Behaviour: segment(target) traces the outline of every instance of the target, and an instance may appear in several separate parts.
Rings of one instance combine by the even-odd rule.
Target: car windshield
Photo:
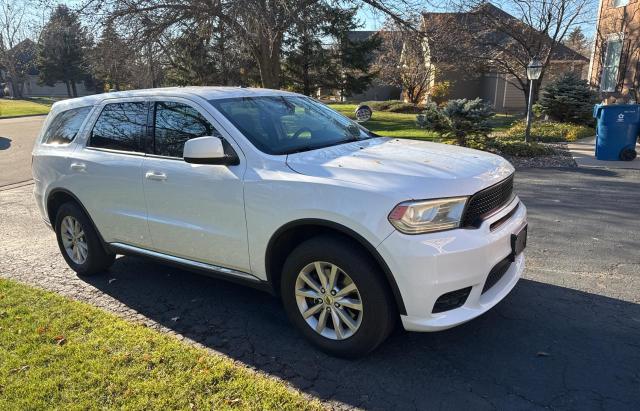
[[[266,96],[264,97],[243,97],[211,100],[210,103],[240,130],[257,148],[266,153],[279,155],[311,150],[373,137],[368,131],[356,123],[318,102],[306,97],[298,96]]]

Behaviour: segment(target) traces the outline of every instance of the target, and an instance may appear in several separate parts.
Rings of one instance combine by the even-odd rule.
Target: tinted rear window
[[[147,104],[143,102],[128,102],[124,103],[113,103],[105,106],[94,126],[89,143],[91,147],[111,149],[125,151],[142,152],[142,142],[146,131],[147,115]]]
[[[62,112],[55,117],[46,131],[42,141],[45,144],[67,144],[73,141],[85,119],[91,110],[91,107],[81,107]]]

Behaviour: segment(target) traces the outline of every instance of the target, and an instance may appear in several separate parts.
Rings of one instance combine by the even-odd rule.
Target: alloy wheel
[[[78,220],[71,216],[65,216],[62,221],[60,226],[62,243],[69,258],[75,263],[79,265],[83,264],[86,260],[88,255],[88,247],[84,231]]]
[[[333,340],[341,340],[349,338],[356,333],[362,323],[363,311],[362,299],[356,285],[348,274],[336,265],[328,262],[316,261],[305,266],[298,274],[295,285],[295,295],[299,311],[306,323],[320,335]]]

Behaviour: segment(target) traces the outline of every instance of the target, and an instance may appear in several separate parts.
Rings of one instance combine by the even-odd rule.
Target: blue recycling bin
[[[635,148],[640,128],[640,105],[635,104],[625,105],[599,105],[594,106],[593,116],[597,119],[596,138],[596,159],[601,160],[624,160],[628,161],[633,160],[636,156]]]

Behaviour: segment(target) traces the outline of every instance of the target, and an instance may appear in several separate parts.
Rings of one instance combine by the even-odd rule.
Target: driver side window
[[[172,102],[156,102],[154,109],[154,131],[153,154],[170,157],[182,158],[184,145],[187,140],[198,137],[211,136],[222,138],[221,134],[194,108],[182,103]]]

